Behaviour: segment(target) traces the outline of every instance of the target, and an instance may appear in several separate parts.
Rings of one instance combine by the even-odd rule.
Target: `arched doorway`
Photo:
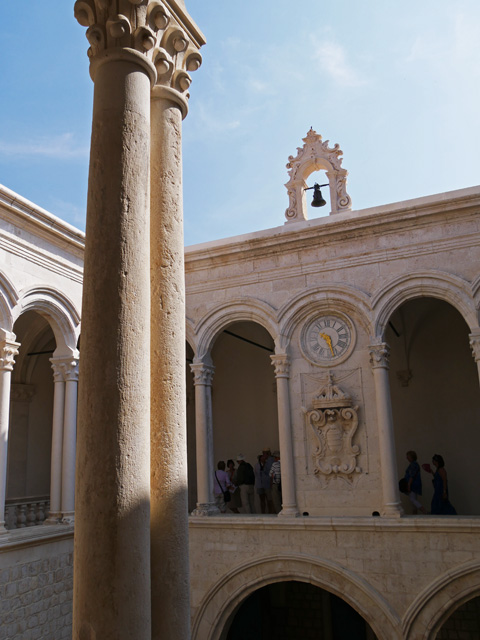
[[[444,623],[436,636],[436,640],[449,640],[456,637],[465,640],[477,640],[480,636],[480,596],[466,602],[456,609]]]
[[[308,583],[296,581],[286,581],[267,585],[259,589],[246,598],[236,611],[223,635],[221,640],[242,640],[247,637],[251,640],[295,640],[299,638],[317,640],[375,640],[376,637],[368,623],[347,603],[339,597],[321,588]]]
[[[213,438],[213,450],[215,467],[219,460],[235,459],[241,452],[253,468],[257,462],[257,456],[268,447],[272,452],[279,448],[276,386],[274,370],[270,357],[274,352],[274,341],[265,328],[255,322],[238,322],[229,325],[218,335],[212,350],[212,360],[215,367],[212,388]]]
[[[53,375],[50,360],[56,347],[56,341],[50,325],[46,319],[34,311],[27,311],[19,317],[14,326],[14,332],[20,345],[12,377],[8,450],[6,506],[8,528],[14,528],[41,524],[48,514],[50,487],[53,403]]]
[[[445,458],[448,477],[450,497],[459,514],[468,515],[480,514],[480,496],[476,487],[476,466],[473,456],[469,465],[469,456],[480,447],[480,433],[477,427],[480,420],[480,395],[478,373],[469,345],[469,328],[461,315],[453,306],[439,299],[426,297],[406,301],[391,315],[386,332],[386,342],[391,346],[390,369],[390,383],[398,467],[400,477],[408,463],[405,458],[407,450],[416,450],[419,463],[431,462],[432,455],[438,453]],[[422,471],[423,489],[422,502],[429,512],[432,495],[431,476]],[[403,502],[407,513],[412,513],[408,499]]]

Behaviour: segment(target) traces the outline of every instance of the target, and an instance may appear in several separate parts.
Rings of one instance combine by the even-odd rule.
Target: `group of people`
[[[215,502],[221,513],[231,512],[236,513],[267,513],[276,514],[280,512],[282,503],[281,484],[281,471],[280,454],[278,450],[271,452],[270,448],[266,448],[257,457],[257,462],[253,468],[242,453],[235,458],[238,465],[235,469],[235,462],[231,459],[226,462],[219,461],[214,476],[214,490]]]
[[[433,475],[432,483],[434,491],[431,504],[431,515],[456,515],[457,513],[455,509],[449,500],[447,472],[446,472],[444,459],[441,455],[435,454],[432,458],[432,463],[436,470],[432,469],[429,463],[422,464],[422,468],[428,473]],[[413,513],[428,513],[420,502],[418,497],[422,495],[422,485],[420,464],[417,461],[417,455],[415,451],[411,450],[406,453],[406,458],[409,463],[404,476],[400,481],[399,485],[400,491],[408,496],[413,506]]]

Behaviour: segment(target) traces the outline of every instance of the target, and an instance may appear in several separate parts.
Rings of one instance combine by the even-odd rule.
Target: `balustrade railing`
[[[9,530],[35,526],[43,524],[44,520],[47,518],[50,506],[50,501],[49,496],[31,496],[33,497],[7,499],[5,506],[5,528]]]

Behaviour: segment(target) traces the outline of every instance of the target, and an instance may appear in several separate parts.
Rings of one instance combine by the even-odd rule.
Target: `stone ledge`
[[[262,530],[266,529],[295,530],[354,531],[422,532],[433,533],[441,532],[446,533],[480,533],[480,516],[404,516],[400,518],[372,517],[328,517],[314,516],[286,517],[278,518],[274,515],[257,515],[253,514],[248,516],[244,515],[227,515],[204,517],[189,516],[189,528],[234,529],[249,529]]]
[[[42,544],[47,544],[65,539],[73,538],[74,530],[74,525],[60,524],[58,525],[42,525],[9,531],[5,534],[0,535],[0,553],[24,547],[35,546]]]

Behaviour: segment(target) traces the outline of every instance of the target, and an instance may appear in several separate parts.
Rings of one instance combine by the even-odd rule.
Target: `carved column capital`
[[[290,370],[290,360],[288,354],[275,354],[270,356],[270,358],[274,367],[275,375],[276,378],[289,378]]]
[[[67,381],[78,381],[78,365],[79,361],[78,357],[70,357],[68,358],[51,358],[50,361],[52,365],[54,378],[54,382]]]
[[[382,368],[389,369],[390,347],[385,343],[381,343],[376,345],[369,345],[370,362],[372,369]]]
[[[473,356],[476,362],[480,362],[480,328],[472,332],[469,336],[469,341]]]
[[[186,102],[191,79],[189,73],[199,68],[202,60],[199,50],[205,42],[205,38],[183,6],[171,0],[76,0],[74,7],[75,18],[82,26],[87,27],[86,36],[90,44],[88,55],[91,61],[91,71],[94,76],[96,65],[116,54],[123,58],[130,53],[139,63],[143,62],[150,74],[152,83],[170,90],[172,98],[186,108]]]
[[[194,376],[194,386],[198,385],[211,386],[212,384],[215,367],[212,365],[201,362],[194,363],[190,364],[190,368]]]
[[[4,339],[0,341],[0,371],[12,371],[15,363],[14,357],[19,353],[18,349],[20,346],[20,344],[10,339]]]

